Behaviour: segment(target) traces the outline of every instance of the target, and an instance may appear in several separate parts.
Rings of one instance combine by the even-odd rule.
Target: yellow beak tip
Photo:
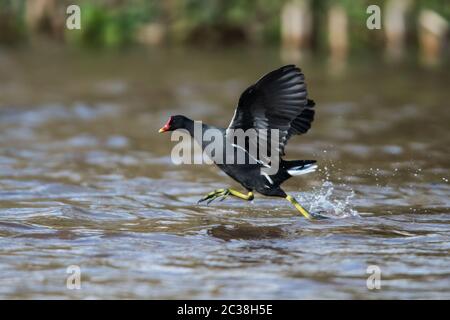
[[[165,130],[161,128],[161,129],[158,130],[159,133],[163,133]]]

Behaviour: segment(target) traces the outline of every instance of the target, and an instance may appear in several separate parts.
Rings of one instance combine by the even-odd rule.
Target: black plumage
[[[240,97],[233,117],[228,127],[224,129],[203,124],[203,131],[212,128],[219,129],[222,135],[224,143],[224,151],[226,144],[232,144],[235,152],[244,152],[247,160],[244,164],[224,164],[216,163],[219,168],[249,191],[249,198],[253,198],[253,191],[269,196],[285,197],[299,209],[296,204],[301,207],[293,198],[289,196],[281,189],[280,185],[292,176],[310,172],[315,170],[314,160],[297,160],[289,161],[281,158],[285,153],[285,147],[288,141],[292,136],[306,133],[310,129],[315,113],[314,108],[315,102],[307,98],[307,90],[304,76],[300,69],[293,65],[286,65],[265,75],[259,80],[244,91]],[[279,153],[279,170],[273,175],[262,174],[261,169],[271,165],[268,158],[258,158],[256,163],[249,163],[251,144],[256,144],[264,142],[274,147],[274,151]],[[248,140],[244,146],[236,146],[231,137],[232,129],[258,129],[269,130],[266,141]],[[194,137],[194,121],[184,116],[172,116],[160,132],[181,129],[185,129]],[[211,193],[201,200],[213,200],[217,195],[224,196],[231,194],[249,201],[238,192],[231,189],[218,189],[224,191]],[[274,142],[269,129],[277,129],[279,133],[279,140]],[[206,144],[203,142],[201,147],[205,148]]]

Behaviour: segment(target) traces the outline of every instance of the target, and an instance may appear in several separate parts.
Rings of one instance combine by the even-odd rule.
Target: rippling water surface
[[[448,68],[428,70],[414,65],[389,65],[381,61],[358,59],[340,74],[333,74],[325,61],[304,61],[301,65],[306,74],[311,97],[317,101],[317,115],[311,131],[290,141],[287,152],[290,159],[314,158],[319,162],[320,172],[291,179],[284,188],[312,211],[324,211],[334,219],[311,222],[301,218],[287,201],[257,196],[250,204],[231,198],[206,206],[195,203],[200,197],[216,188],[238,186],[213,166],[175,166],[170,160],[171,136],[156,133],[170,114],[184,114],[222,127],[229,124],[239,93],[262,74],[280,65],[277,51],[242,52],[142,51],[95,55],[64,52],[55,49],[42,55],[21,51],[0,51],[0,298],[11,298],[303,298],[450,298],[450,259],[449,114]],[[67,269],[71,264],[81,267],[81,290],[66,289]],[[369,290],[366,285],[367,269],[372,264],[381,269],[381,290]]]

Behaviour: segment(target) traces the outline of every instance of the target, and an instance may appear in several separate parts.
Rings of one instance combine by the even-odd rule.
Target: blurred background
[[[450,249],[449,125],[449,32],[450,2],[446,0],[313,0],[204,0],[131,1],[0,0],[0,298],[9,298],[346,298],[450,298],[448,253]],[[322,211],[335,219],[313,223],[300,219],[286,201],[260,197],[248,204],[232,198],[206,207],[195,204],[199,198],[214,189],[237,185],[212,166],[174,166],[169,155],[174,144],[169,136],[156,133],[170,115],[181,114],[219,126],[227,127],[241,92],[265,73],[292,62],[304,70],[310,98],[316,100],[316,119],[307,135],[292,138],[287,147],[287,159],[318,159],[319,172],[287,181],[284,188],[311,211]],[[371,291],[366,287],[367,265],[378,265],[382,272],[382,290]],[[71,290],[66,286],[67,266],[81,266],[81,290]],[[67,7],[72,4],[80,5],[81,30],[66,28]],[[369,29],[367,23],[369,5],[379,5],[381,17],[380,29]]]
[[[293,56],[310,53],[345,57],[348,53],[384,51],[393,58],[400,58],[402,54],[415,55],[419,52],[427,62],[434,62],[444,54],[448,40],[448,20],[450,16],[450,6],[446,0],[377,0],[373,1],[321,0],[316,1],[302,0],[281,1],[259,0],[252,1],[238,0],[223,1],[179,0],[158,1],[144,0],[122,1],[118,0],[78,1],[36,0],[2,0],[0,4],[1,12],[0,44],[7,46],[17,46],[29,44],[42,45],[43,39],[71,47],[94,48],[129,48],[135,46],[171,47],[176,46],[226,47],[237,46],[265,47],[270,46],[282,47]],[[82,29],[75,32],[66,28],[66,8],[71,4],[78,4],[82,9]],[[375,5],[382,10],[382,28],[377,31],[371,30],[365,24],[372,11],[366,9],[371,5]]]

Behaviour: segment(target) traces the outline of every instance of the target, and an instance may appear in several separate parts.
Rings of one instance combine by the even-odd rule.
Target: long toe
[[[210,193],[205,196],[199,200],[198,199],[198,203],[204,202],[205,201],[213,197],[214,197],[214,196],[216,193],[216,191],[214,191]]]
[[[312,213],[310,212],[311,217],[315,220],[323,220],[330,219],[329,217],[325,216],[320,213]]]
[[[230,195],[230,191],[227,189],[220,195],[221,199],[220,197],[219,201],[223,201],[224,200]]]
[[[220,190],[216,190],[215,193],[207,202],[208,205],[213,201],[216,199],[225,195],[225,191],[222,190],[224,189],[218,189]]]
[[[207,196],[209,195],[205,196],[198,200],[197,204],[199,204],[203,202],[208,199],[209,196]]]
[[[204,201],[208,201],[206,203],[207,205],[216,199],[220,197],[222,197],[221,201],[222,200],[230,194],[230,191],[227,189],[218,189],[208,194],[204,197],[199,200],[198,203],[200,203]]]

